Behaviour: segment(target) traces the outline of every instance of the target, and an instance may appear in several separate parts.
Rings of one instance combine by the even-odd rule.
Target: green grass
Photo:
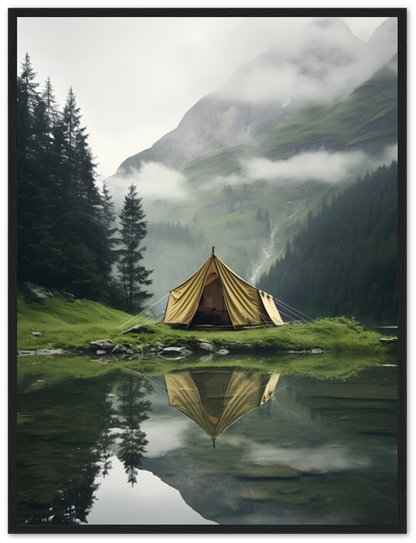
[[[364,369],[386,363],[397,364],[395,351],[379,344],[380,334],[366,330],[355,321],[342,318],[319,320],[312,324],[292,324],[281,327],[236,331],[205,331],[177,330],[165,325],[154,325],[141,316],[132,320],[132,316],[87,300],[77,300],[73,303],[58,299],[51,299],[42,304],[29,301],[23,290],[19,288],[17,339],[18,348],[23,350],[48,349],[67,349],[85,353],[76,355],[42,355],[22,356],[18,358],[17,371],[18,382],[41,388],[53,384],[96,377],[116,370],[126,372],[160,375],[175,370],[183,370],[206,366],[215,367],[231,366],[246,368],[248,372],[258,370],[291,375],[306,375],[320,379],[337,378],[346,378]],[[114,358],[104,365],[95,354],[87,352],[90,342],[108,338],[114,343],[130,343],[135,350],[159,341],[166,346],[187,346],[194,354],[180,360],[169,360],[145,354],[137,354],[119,361]],[[197,339],[205,339],[214,343],[216,349],[231,346],[228,356],[213,354],[205,359],[210,353],[197,348]],[[123,331],[136,324],[145,322],[154,333],[135,335],[123,335]],[[322,348],[324,354],[288,354],[287,351],[301,351]],[[34,337],[30,331],[41,332],[42,337]]]
[[[117,328],[133,317],[129,314],[106,307],[98,303],[87,300],[76,300],[73,304],[59,299],[49,299],[43,305],[35,302],[27,303],[25,295],[20,290],[17,300],[17,345],[19,349],[84,349],[89,347],[90,342],[100,339],[111,339],[116,342],[125,343],[129,341],[121,334],[126,328],[117,331]],[[42,337],[34,337],[31,332],[40,332]]]
[[[22,350],[51,349],[84,350],[89,348],[91,342],[109,338],[113,343],[131,344],[133,349],[140,349],[144,346],[159,342],[167,346],[194,346],[199,338],[211,341],[219,348],[240,342],[247,351],[270,353],[319,349],[336,353],[386,353],[386,347],[379,345],[380,334],[367,330],[356,321],[344,318],[320,319],[311,324],[292,324],[280,327],[266,328],[236,331],[202,331],[174,329],[166,325],[149,322],[142,316],[134,318],[130,315],[87,300],[76,300],[73,304],[60,299],[50,299],[41,304],[28,300],[23,290],[19,289],[17,304],[17,347]],[[125,330],[138,323],[147,323],[153,333],[134,334],[122,335]],[[31,332],[41,332],[41,337],[34,337]]]

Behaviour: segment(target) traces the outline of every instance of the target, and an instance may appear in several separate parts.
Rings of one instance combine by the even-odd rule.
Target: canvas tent
[[[279,374],[258,372],[248,377],[245,373],[234,368],[216,368],[189,372],[185,371],[164,375],[170,405],[196,422],[212,440],[215,447],[215,440],[228,428],[244,415],[250,411],[259,407],[269,400],[273,393],[279,378]]]
[[[181,285],[170,292],[164,319],[165,323],[172,326],[201,328],[214,326],[222,328],[230,327],[236,329],[251,326],[283,325],[282,319],[276,307],[272,296],[252,286],[238,276],[219,259],[213,252],[197,272]]]

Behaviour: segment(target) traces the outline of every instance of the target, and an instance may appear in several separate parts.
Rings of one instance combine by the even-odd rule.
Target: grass
[[[223,347],[241,345],[246,351],[270,353],[319,349],[336,353],[385,353],[387,348],[379,344],[380,334],[366,329],[353,319],[349,320],[343,317],[320,319],[311,324],[291,324],[280,327],[235,331],[212,331],[178,330],[163,324],[157,325],[140,316],[135,318],[129,314],[106,307],[98,303],[87,300],[76,300],[72,303],[56,298],[47,300],[43,305],[28,299],[23,289],[19,289],[17,304],[17,348],[23,350],[48,349],[85,350],[89,348],[91,342],[107,339],[116,344],[131,344],[133,349],[141,349],[146,345],[151,345],[159,342],[167,346],[195,346],[198,339],[205,339],[212,342],[219,348]],[[132,334],[125,335],[122,333],[132,326],[140,323],[148,325],[150,333]],[[32,332],[41,332],[41,337],[34,337]]]
[[[176,370],[189,370],[193,368],[226,366],[244,368],[247,372],[262,371],[291,375],[304,375],[320,379],[345,379],[366,368],[377,366],[383,363],[397,364],[397,356],[394,351],[379,344],[380,334],[366,330],[357,321],[341,318],[316,320],[313,324],[293,324],[282,327],[235,331],[207,331],[175,330],[165,325],[158,325],[148,322],[142,316],[132,320],[132,315],[86,300],[77,300],[73,303],[56,298],[41,304],[29,300],[23,289],[19,288],[18,300],[17,347],[23,350],[48,349],[65,349],[77,351],[78,355],[35,355],[18,357],[17,378],[21,386],[41,388],[55,384],[64,384],[77,379],[87,379],[101,376],[114,371],[152,375],[160,375]],[[130,343],[135,350],[159,342],[167,346],[187,346],[194,354],[179,360],[168,360],[149,354],[136,354],[122,360],[110,359],[108,363],[100,363],[100,357],[87,351],[91,342],[107,338],[114,343]],[[196,348],[198,338],[213,342],[216,349],[229,346],[230,353],[225,357]],[[152,332],[138,335],[123,335],[123,331],[138,323],[146,323]],[[325,353],[296,355],[286,351],[308,351],[321,348]],[[41,333],[41,337],[33,337],[32,331]]]

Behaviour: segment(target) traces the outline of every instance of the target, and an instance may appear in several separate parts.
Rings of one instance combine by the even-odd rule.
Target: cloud
[[[185,180],[184,176],[180,173],[167,167],[160,163],[152,162],[142,164],[140,170],[134,169],[126,176],[113,176],[107,179],[106,181],[114,198],[115,207],[121,210],[129,185],[134,184],[137,188],[138,195],[144,199],[159,200],[181,200],[188,199],[188,194],[185,189],[184,184]]]
[[[281,27],[276,34],[274,43],[268,52],[258,57],[255,62],[250,62],[241,67],[217,93],[220,97],[229,100],[239,100],[256,104],[271,100],[283,103],[290,99],[294,101],[315,100],[321,101],[338,97],[350,92],[359,84],[388,62],[398,48],[391,38],[397,35],[395,28],[389,28],[380,34],[380,43],[369,47],[353,34],[345,23],[340,18],[309,19],[303,26],[289,26],[285,29]],[[382,39],[386,34],[389,39]]]
[[[277,448],[264,446],[260,447],[256,445],[252,449],[249,454],[250,460],[262,464],[272,464],[276,463],[288,465],[296,470],[318,472],[322,473],[352,469],[368,469],[372,463],[369,457],[352,455],[350,450],[340,446],[325,445],[320,447],[310,448]]]
[[[332,153],[325,151],[318,152],[306,152],[293,156],[286,160],[273,161],[263,158],[259,158],[248,161],[242,164],[246,178],[250,180],[263,179],[270,181],[282,179],[292,179],[300,181],[305,181],[315,179],[330,183],[338,182],[347,177],[352,170],[363,164],[368,160],[365,154],[361,152]]]
[[[320,151],[314,152],[305,152],[295,155],[285,160],[272,161],[265,158],[255,158],[241,162],[241,172],[232,174],[228,176],[218,176],[200,186],[202,190],[220,189],[226,186],[236,186],[252,183],[259,180],[265,180],[270,183],[277,183],[285,180],[304,182],[315,180],[327,183],[337,183],[352,176],[356,177],[362,171],[371,171],[384,164],[389,165],[393,160],[397,160],[397,144],[385,148],[383,154],[377,159],[371,158],[363,152],[359,151],[339,152]]]

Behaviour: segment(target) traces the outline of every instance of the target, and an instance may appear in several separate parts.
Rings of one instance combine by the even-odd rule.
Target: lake
[[[18,523],[29,525],[51,524],[171,526],[184,525],[254,525],[259,526],[300,525],[398,525],[397,387],[397,366],[389,365],[362,370],[345,379],[323,379],[235,367],[220,367],[195,367],[161,375],[117,371],[87,379],[70,379],[53,385],[42,379],[27,376],[18,384]]]

